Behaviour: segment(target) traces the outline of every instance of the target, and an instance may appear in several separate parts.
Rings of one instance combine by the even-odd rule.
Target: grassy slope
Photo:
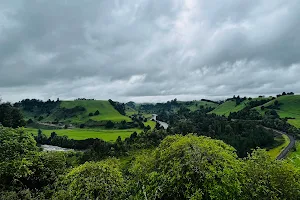
[[[203,101],[193,101],[193,103],[192,104],[187,106],[187,108],[191,110],[192,111],[194,111],[200,108],[200,106],[209,107],[215,108],[219,105],[216,103],[209,102]]]
[[[147,126],[149,125],[153,131],[154,127],[155,129],[156,123],[156,122],[149,120],[146,122],[144,122],[144,125]]]
[[[275,138],[275,140],[279,141],[277,142],[282,144],[278,146],[269,150],[268,153],[272,158],[276,159],[277,157],[285,147],[287,147],[290,141],[288,137],[289,136],[283,135],[281,135]]]
[[[292,117],[296,119],[292,119],[288,120],[288,122],[298,128],[300,128],[300,95],[284,95],[286,96],[281,96],[263,105],[266,106],[264,107],[274,104],[275,100],[279,100],[277,101],[281,104],[280,106],[280,110],[276,110],[276,111],[282,119],[283,118],[288,117]],[[256,109],[261,113],[263,114],[266,111],[261,111],[261,106],[254,108]]]
[[[74,101],[62,101],[60,105],[60,107],[67,108],[73,108],[77,106],[81,106],[87,109],[86,110],[83,114],[82,114],[72,118],[68,119],[69,120],[74,123],[80,123],[85,122],[91,119],[95,121],[106,121],[110,120],[115,122],[119,122],[123,120],[128,121],[132,121],[129,117],[121,115],[118,111],[114,109],[114,108],[108,101],[100,100],[86,100],[84,101],[78,100]],[[89,117],[89,113],[93,113],[97,110],[99,110],[100,114],[101,115]],[[50,118],[55,118],[54,117],[54,116],[50,116]],[[47,119],[44,120],[49,120],[49,118]]]
[[[291,152],[288,154],[288,158],[287,158],[289,162],[293,164],[297,167],[300,168],[300,141],[297,141],[296,144],[296,151]]]
[[[230,112],[237,112],[241,110],[246,107],[247,104],[252,101],[264,99],[262,98],[253,98],[252,100],[248,100],[248,99],[244,101],[239,105],[236,106],[236,102],[234,100],[230,100],[225,102],[217,107],[212,111],[209,113],[214,113],[218,115],[222,115],[229,116]]]
[[[98,138],[102,139],[106,141],[116,141],[116,140],[120,135],[122,139],[124,139],[128,137],[134,132],[140,133],[143,130],[139,129],[129,129],[119,130],[113,129],[109,130],[101,129],[60,129],[56,130],[42,130],[42,131],[45,135],[50,136],[52,132],[56,132],[59,136],[67,135],[70,139],[81,140],[82,140],[90,138]],[[27,131],[34,134],[37,134],[38,130],[39,129],[27,128],[26,129]]]

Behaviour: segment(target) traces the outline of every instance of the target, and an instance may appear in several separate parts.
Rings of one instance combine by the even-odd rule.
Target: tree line
[[[257,149],[243,159],[239,158],[234,148],[220,140],[215,140],[205,136],[187,135],[170,135],[160,140],[155,148],[143,148],[139,152],[115,157],[99,157],[87,162],[82,158],[88,155],[83,152],[42,152],[37,146],[33,137],[22,129],[15,129],[0,127],[0,199],[17,199],[32,200],[55,199],[159,199],[173,199],[177,200],[192,199],[205,199],[209,200],[216,199],[240,199],[244,200],[267,199],[287,199],[296,200],[300,195],[300,172],[285,161],[272,160],[263,149]],[[132,144],[141,145],[143,141],[135,142],[137,138],[131,138]],[[99,153],[103,150],[99,148]],[[94,156],[93,152],[89,156]]]

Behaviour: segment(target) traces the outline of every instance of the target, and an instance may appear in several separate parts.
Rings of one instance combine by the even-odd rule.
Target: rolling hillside
[[[66,109],[73,109],[77,107],[82,107],[86,110],[79,112],[81,111],[74,112],[73,115],[68,116],[63,119],[62,121],[73,123],[83,123],[89,121],[87,120],[102,121],[107,121],[109,120],[115,122],[119,122],[124,120],[127,121],[132,121],[129,117],[121,115],[108,101],[102,100],[78,100],[74,101],[62,101],[60,104],[58,109],[52,114],[48,117],[43,120],[46,121],[53,121],[63,113],[60,113]],[[89,116],[89,113],[94,113],[98,110],[100,114],[96,116]]]
[[[275,109],[279,116],[282,118],[288,117],[289,118],[296,118],[294,119],[289,119],[288,122],[298,128],[300,128],[300,95],[284,95],[286,96],[281,96],[263,105],[265,108],[262,112],[261,107],[261,106],[256,107],[255,109],[259,111],[260,113],[264,114],[264,112],[268,110],[268,106],[270,106],[274,105],[274,104],[277,99],[279,109]]]
[[[31,119],[35,121],[46,122],[55,122],[72,123],[77,124],[84,123],[90,120],[96,121],[98,122],[103,121],[107,121],[109,120],[115,122],[120,122],[124,120],[129,122],[132,120],[127,116],[121,115],[110,103],[109,101],[103,100],[76,100],[74,101],[65,101],[55,102],[51,104],[51,107],[42,103],[31,106],[30,109],[26,109],[21,104],[20,108],[26,120]],[[99,114],[95,115],[95,111],[99,111]]]
[[[230,112],[237,112],[241,110],[247,106],[250,102],[265,99],[270,99],[271,101],[271,98],[254,98],[250,100],[248,99],[245,100],[238,105],[236,105],[236,101],[234,100],[230,100],[226,101],[222,104],[215,108],[213,111],[209,112],[211,114],[213,113],[218,115],[222,115],[229,116]]]
[[[194,111],[198,109],[202,106],[205,107],[210,107],[215,108],[219,105],[216,103],[204,101],[198,101],[194,100],[196,101],[186,102],[179,102],[179,104],[186,107],[192,111]]]

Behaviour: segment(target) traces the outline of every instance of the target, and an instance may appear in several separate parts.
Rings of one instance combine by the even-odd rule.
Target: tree
[[[110,120],[108,121],[107,122],[105,126],[107,128],[113,128],[115,124],[111,121]]]
[[[27,124],[32,124],[33,122],[34,121],[30,118],[27,122]]]
[[[94,115],[96,116],[100,114],[99,110],[95,111]]]
[[[245,160],[243,167],[243,174],[239,178],[242,184],[242,190],[241,199],[298,199],[300,195],[300,175],[298,171],[291,165],[284,161],[280,161],[274,160],[267,154],[265,150],[257,149]]]
[[[28,133],[23,130],[25,129],[16,129],[1,127],[0,125],[0,175],[1,179],[0,184],[0,188],[5,188],[11,185],[12,182],[16,182],[16,184],[19,184],[18,180],[28,177],[32,173],[30,169],[31,162],[25,158],[30,158],[38,149],[35,141],[33,137]]]
[[[210,139],[206,137],[199,137],[192,135],[182,136],[177,135],[173,136],[169,136],[163,140],[159,146],[154,152],[141,155],[137,157],[130,171],[135,179],[131,180],[133,184],[139,183],[136,189],[136,199],[237,199],[240,192],[240,187],[238,179],[238,172],[240,168],[239,162],[233,148],[220,141]]]
[[[80,124],[80,127],[81,129],[85,127],[85,124]]]
[[[120,169],[120,163],[115,159],[107,159],[109,160],[101,161],[96,163],[92,162],[87,162],[79,167],[75,168],[69,173],[65,177],[62,182],[61,190],[58,191],[55,195],[56,199],[79,199],[77,200],[86,199],[123,199],[126,189],[126,185]]]
[[[93,113],[89,113],[89,116],[93,116],[94,114]]]
[[[146,132],[150,130],[151,130],[151,129],[150,125],[148,125],[144,127],[144,131]]]
[[[2,103],[4,104],[0,104],[0,122],[3,126],[15,128],[25,126],[26,123],[19,109],[14,107],[9,103]]]

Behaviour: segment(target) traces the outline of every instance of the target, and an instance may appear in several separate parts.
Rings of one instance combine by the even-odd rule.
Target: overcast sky
[[[166,101],[176,97],[180,100],[189,100],[205,98],[220,99],[236,94],[251,96],[262,94],[275,94],[284,91],[300,92],[300,0],[257,0],[253,1],[237,0],[53,0],[0,0],[0,95],[4,101],[18,101],[24,98],[57,99],[72,99],[80,97],[103,99],[112,99],[125,102],[130,100],[141,102]]]

